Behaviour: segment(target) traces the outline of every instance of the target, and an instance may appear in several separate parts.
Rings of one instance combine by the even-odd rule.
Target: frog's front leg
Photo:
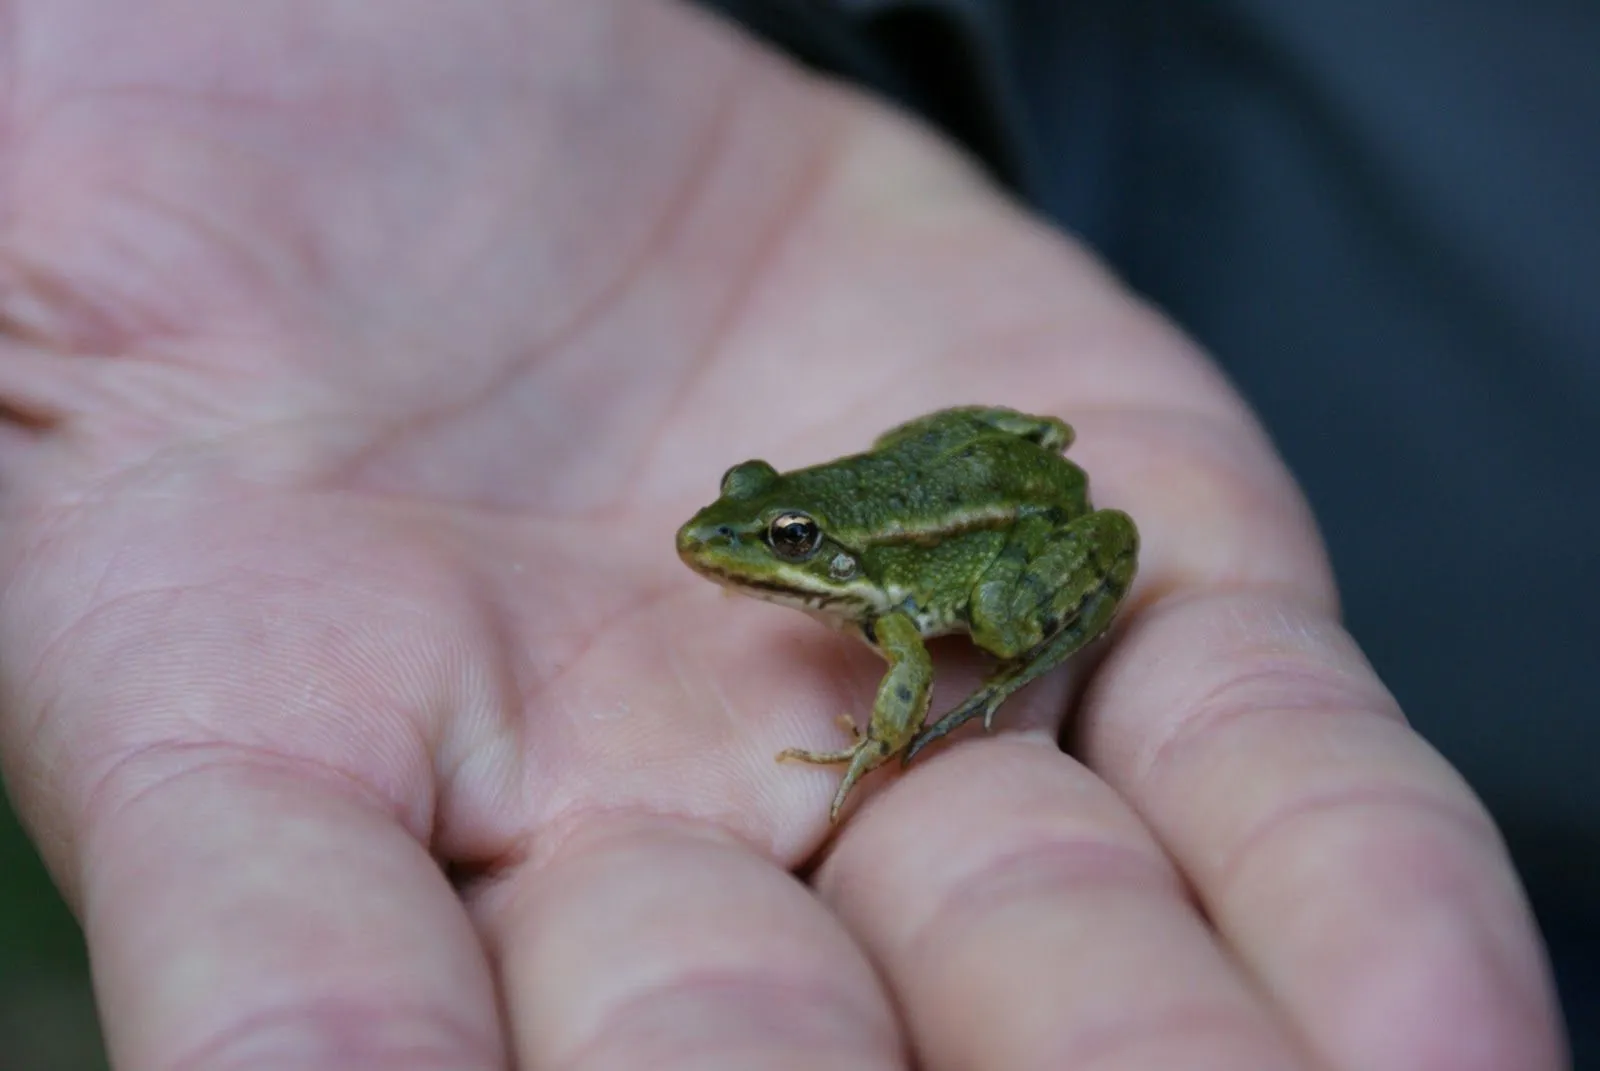
[[[1014,536],[978,582],[972,602],[973,642],[1003,659],[992,675],[964,702],[919,733],[901,757],[906,764],[927,744],[981,714],[986,731],[1002,701],[1100,636],[1108,628],[1136,573],[1139,538],[1129,515],[1117,510],[1097,510],[1062,526],[1049,525],[1042,517],[1018,526]]]
[[[933,677],[932,663],[915,623],[906,614],[895,612],[876,619],[866,632],[868,640],[890,665],[879,686],[870,722],[864,734],[858,733],[854,746],[834,752],[817,752],[792,748],[778,754],[779,761],[796,761],[827,765],[845,763],[849,764],[830,810],[830,821],[837,822],[849,792],[863,776],[906,747],[919,730],[927,712]]]

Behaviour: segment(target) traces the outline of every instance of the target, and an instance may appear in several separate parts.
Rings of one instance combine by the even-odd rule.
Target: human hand
[[[0,59],[0,440],[0,744],[11,794],[86,927],[109,1045],[118,1067],[895,1067],[1556,1068],[1562,1058],[1538,941],[1494,828],[1456,775],[1417,738],[1338,625],[1332,579],[1299,495],[1246,411],[1206,361],[1067,243],[1021,217],[932,139],[854,97],[816,84],[684,8],[641,0],[477,5],[268,2],[201,9],[173,0],[0,0],[9,48]],[[834,742],[833,715],[869,703],[877,661],[789,611],[720,597],[673,558],[672,535],[729,463],[759,454],[783,468],[857,449],[894,421],[949,403],[1009,404],[1070,419],[1099,504],[1132,512],[1144,534],[1140,587],[1079,700],[1072,758],[1054,744],[1072,673],[1056,673],[1000,712],[1007,732],[928,754],[892,785],[881,779],[819,861],[837,771],[776,766],[780,747]]]

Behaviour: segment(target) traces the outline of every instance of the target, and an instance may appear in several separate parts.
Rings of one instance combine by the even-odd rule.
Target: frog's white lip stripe
[[[753,596],[772,603],[814,612],[824,612],[833,607],[844,604],[879,612],[887,608],[879,597],[869,597],[869,593],[860,593],[848,591],[811,594],[791,591],[772,591],[763,589],[746,591]]]
[[[696,567],[703,575],[728,588],[761,600],[811,611],[819,611],[842,604],[849,604],[880,613],[891,606],[884,593],[865,583],[859,583],[808,588],[795,583],[781,585],[725,572],[698,562]]]

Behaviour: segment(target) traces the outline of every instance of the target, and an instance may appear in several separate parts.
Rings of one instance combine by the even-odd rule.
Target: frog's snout
[[[734,529],[726,524],[718,524],[696,521],[690,521],[678,530],[676,538],[677,551],[681,559],[692,564],[720,547],[725,548],[735,543],[737,539]]]

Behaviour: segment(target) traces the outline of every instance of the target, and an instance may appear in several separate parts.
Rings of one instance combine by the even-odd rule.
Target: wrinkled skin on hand
[[[1307,510],[1252,418],[1203,357],[1068,242],[1022,217],[936,140],[871,104],[807,79],[721,25],[668,2],[516,0],[496,4],[0,0],[0,747],[10,795],[84,924],[117,1067],[850,1067],[1011,1067],[1558,1068],[1562,1057],[1541,952],[1497,833],[1458,777],[1413,734],[1338,623],[1333,584]],[[1055,745],[1069,684],[1055,676],[1012,701],[1009,732],[947,748],[900,777],[874,776],[863,804],[819,859],[834,772],[776,768],[779,747],[834,739],[833,717],[872,686],[873,657],[784,609],[724,600],[675,561],[671,534],[735,456],[788,466],[841,453],[915,412],[975,400],[1067,416],[1101,504],[1129,510],[1144,533],[1140,586],[1081,693],[1071,758]]]

